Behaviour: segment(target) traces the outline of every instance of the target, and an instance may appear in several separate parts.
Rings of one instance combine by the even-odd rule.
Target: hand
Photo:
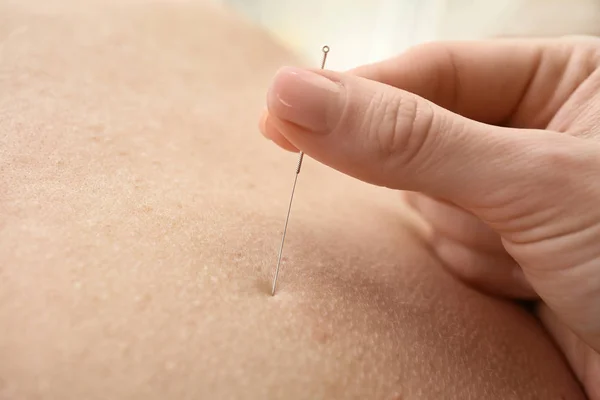
[[[543,302],[538,314],[563,351],[592,400],[600,397],[600,40],[585,38],[538,41],[500,41],[465,43],[437,43],[420,46],[396,58],[344,73],[286,68],[279,71],[268,93],[268,111],[261,123],[262,133],[285,149],[302,151],[324,164],[369,183],[409,191],[408,200],[429,221],[435,233],[430,239],[432,247],[450,271],[482,289],[516,297],[539,296]]]

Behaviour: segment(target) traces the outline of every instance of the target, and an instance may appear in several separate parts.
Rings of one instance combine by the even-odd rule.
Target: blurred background
[[[328,44],[336,54],[327,61],[330,69],[347,69],[357,65],[382,59],[401,52],[412,45],[433,40],[462,39],[474,39],[504,36],[555,36],[569,34],[583,34],[600,35],[600,0],[213,0],[226,3],[271,32],[284,44],[295,49],[310,62],[317,63],[321,56],[320,49],[323,44]]]

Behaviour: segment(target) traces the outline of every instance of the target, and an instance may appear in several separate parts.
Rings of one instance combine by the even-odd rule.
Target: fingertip
[[[298,152],[298,149],[293,145],[279,132],[278,128],[274,125],[267,109],[262,112],[259,122],[259,129],[262,134],[266,138],[272,141],[280,147],[288,151],[294,152]]]
[[[292,152],[298,152],[299,150],[288,140],[282,135],[274,120],[274,118],[265,113],[266,115],[264,122],[264,129],[263,133],[265,137],[269,139],[283,149]]]
[[[268,118],[268,111],[266,108],[261,114],[258,126],[261,133],[266,137],[266,122]]]
[[[271,140],[280,147],[285,150],[290,152],[297,153],[300,151],[282,136],[280,136]]]

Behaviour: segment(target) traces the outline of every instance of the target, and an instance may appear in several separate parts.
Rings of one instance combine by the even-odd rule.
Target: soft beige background
[[[345,69],[395,55],[415,44],[433,40],[458,39],[476,39],[501,36],[554,36],[568,34],[600,34],[600,1],[596,0],[358,0],[354,1],[336,0],[213,0],[232,5],[249,18],[261,24],[274,33],[283,43],[296,49],[311,63],[318,64],[320,46],[328,43],[337,55],[328,66],[333,69]]]
[[[475,39],[502,36],[556,36],[576,34],[600,35],[600,1],[596,0],[498,0],[494,1],[480,0],[441,0],[445,3],[443,15],[437,26],[436,37],[443,39]]]

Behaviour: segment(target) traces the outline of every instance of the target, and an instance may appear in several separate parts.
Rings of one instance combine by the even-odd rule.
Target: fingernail
[[[293,123],[309,131],[320,133],[326,133],[335,127],[339,115],[341,111],[342,86],[316,73],[302,69],[286,67],[278,71],[269,90],[267,100],[269,111],[279,118]]]

